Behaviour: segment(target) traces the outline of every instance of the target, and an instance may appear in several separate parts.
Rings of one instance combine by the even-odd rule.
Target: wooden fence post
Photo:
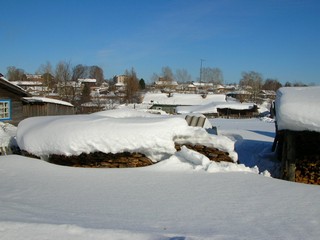
[[[287,131],[286,137],[287,145],[286,149],[287,153],[287,177],[289,181],[295,181],[296,162],[295,142],[295,136],[293,132],[289,131]]]

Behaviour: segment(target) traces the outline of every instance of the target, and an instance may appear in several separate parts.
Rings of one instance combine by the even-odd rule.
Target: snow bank
[[[212,102],[207,104],[196,106],[178,106],[177,109],[177,113],[183,114],[192,113],[204,113],[202,114],[209,113],[215,113],[219,112],[217,110],[218,108],[222,109],[227,108],[231,109],[240,110],[252,109],[255,105],[252,103],[245,103],[235,102],[231,101],[233,102]]]
[[[74,239],[80,240],[86,239],[161,240],[210,240],[216,239],[227,240],[241,239],[256,240],[268,240],[272,239],[295,240],[305,239],[318,240],[320,234],[319,221],[320,211],[319,202],[320,194],[319,187],[283,181],[255,174],[236,172],[210,174],[202,170],[180,171],[159,171],[154,168],[157,164],[150,167],[130,169],[101,169],[64,167],[20,156],[0,156],[0,240],[25,239],[39,240]],[[206,160],[199,157],[196,161],[206,164]]]
[[[8,123],[6,123],[0,122],[0,147],[10,147],[10,145],[14,144],[15,146],[15,137],[17,129],[18,128]]]
[[[159,161],[167,158],[176,152],[174,142],[181,143],[202,144],[211,147],[215,147],[220,149],[229,153],[233,160],[237,161],[237,155],[234,151],[234,142],[223,136],[216,136],[208,134],[205,129],[188,126],[186,120],[180,117],[157,116],[142,112],[123,110],[114,110],[88,115],[57,116],[28,118],[19,123],[17,133],[17,143],[21,149],[38,156],[44,156],[52,154],[71,155],[79,155],[82,153],[88,153],[100,151],[105,153],[132,152],[139,152],[143,153],[154,161]]]
[[[276,118],[279,130],[285,130],[302,131],[307,130],[320,132],[320,87],[319,86],[315,87],[287,87],[281,88],[277,91],[276,104]]]
[[[146,93],[144,97],[143,103],[146,104],[158,104],[179,105],[201,105],[206,104],[212,102],[225,102],[226,95],[222,94],[208,94],[205,99],[199,94],[184,94],[174,93],[172,96],[168,97],[168,94],[164,93]]]
[[[183,146],[180,151],[166,160],[162,161],[153,167],[154,168],[159,170],[168,171],[184,171],[189,170],[204,171],[213,173],[222,172],[249,172],[258,174],[260,170],[256,167],[250,168],[242,164],[238,164],[226,162],[218,162],[210,161],[210,159],[203,155],[193,150],[187,148],[187,147]]]

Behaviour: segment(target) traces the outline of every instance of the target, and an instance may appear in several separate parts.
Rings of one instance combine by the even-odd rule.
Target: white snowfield
[[[234,142],[227,137],[208,134],[205,129],[197,127],[190,127],[184,119],[180,117],[160,116],[137,111],[125,110],[113,110],[95,114],[87,115],[80,115],[40,117],[35,117],[26,119],[19,123],[17,134],[17,143],[21,149],[38,156],[45,156],[51,154],[74,155],[79,155],[82,153],[90,153],[100,151],[106,153],[117,153],[126,151],[143,153],[154,161],[158,161],[166,159],[176,152],[174,143],[200,143],[210,147],[215,147],[228,152],[235,162],[238,156],[234,150]]]
[[[226,163],[210,163],[206,157],[184,147],[181,152],[176,152],[154,165],[142,168],[120,169],[107,169],[77,168],[54,165],[44,161],[15,155],[0,156],[0,240],[47,240],[66,239],[70,240],[105,239],[142,240],[266,240],[274,239],[289,240],[318,240],[320,235],[320,187],[284,181],[258,174],[266,169],[271,172],[275,164],[271,150],[274,134],[274,124],[256,119],[241,120],[211,119],[212,124],[218,127],[218,131],[223,139],[228,137],[228,143],[237,150],[239,159],[244,164]],[[38,118],[25,122],[19,127],[21,142],[31,149],[41,149],[40,153],[49,150],[49,142],[56,150],[58,146],[53,137],[45,135],[57,133],[57,137],[75,131],[80,143],[73,142],[74,150],[83,145],[84,140],[79,134],[79,128],[88,125],[88,120],[101,129],[100,134],[105,130],[102,123],[108,125],[109,119],[114,126],[106,128],[115,140],[120,140],[111,132],[117,132],[120,125],[114,123],[116,119],[131,126],[126,128],[128,134],[135,133],[134,127],[149,133],[141,136],[148,137],[164,128],[163,124],[169,128],[175,127],[179,129],[161,133],[166,139],[162,144],[172,144],[171,136],[175,136],[182,139],[190,133],[196,134],[201,140],[206,139],[201,131],[187,127],[181,119],[151,116],[145,113],[120,110],[93,114],[88,117],[73,118],[69,117],[63,118],[69,127],[60,129],[64,125],[57,119]],[[98,133],[89,134],[85,132],[95,148],[99,145],[93,138],[97,137]],[[143,128],[138,124],[142,119],[149,128]],[[32,138],[43,139],[42,149],[38,147],[39,141]],[[160,146],[149,144],[158,153],[163,151],[155,149]],[[218,144],[224,145],[216,139],[209,139]],[[155,128],[155,133],[146,129]],[[136,142],[141,143],[138,138],[133,138]],[[188,134],[182,133],[185,129]]]
[[[320,89],[319,85],[314,87],[284,87],[279,89],[277,93],[276,104],[276,116],[279,130],[285,130],[302,131],[306,130],[320,132]]]

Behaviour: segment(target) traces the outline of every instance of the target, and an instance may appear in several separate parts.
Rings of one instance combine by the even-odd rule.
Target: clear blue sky
[[[0,72],[6,74],[8,65],[23,69],[28,73],[34,73],[40,66],[48,61],[54,66],[60,61],[71,61],[71,65],[99,65],[104,71],[105,79],[117,74],[123,74],[126,69],[134,68],[139,78],[149,81],[154,73],[160,74],[162,67],[169,66],[174,72],[178,69],[186,69],[195,80],[199,77],[200,59],[205,59],[202,67],[217,67],[221,69],[226,83],[238,82],[243,71],[255,71],[261,73],[264,78],[277,78],[282,84],[288,81],[320,84],[320,1],[316,0],[111,0],[0,0],[1,11],[0,24]]]

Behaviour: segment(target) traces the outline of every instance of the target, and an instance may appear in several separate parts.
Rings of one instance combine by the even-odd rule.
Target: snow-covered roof
[[[11,81],[11,83],[19,86],[40,86],[44,84],[40,81]]]
[[[279,130],[285,130],[302,131],[307,130],[320,132],[320,89],[319,85],[314,87],[285,87],[281,88],[277,91],[277,95],[275,103],[276,111],[276,118]]]
[[[168,105],[200,105],[207,104],[213,102],[226,102],[225,97],[227,97],[223,94],[209,94],[204,98],[199,94],[183,94],[175,93],[171,95],[173,96],[168,97],[168,94],[162,93],[146,93],[144,97],[143,103],[161,104]]]
[[[160,85],[160,86],[164,85],[164,86],[168,85],[172,86],[176,86],[179,84],[175,81],[170,81],[158,80],[160,81],[156,81],[155,84],[156,85]]]
[[[199,87],[201,86],[206,87],[213,87],[213,83],[203,82],[193,82],[192,84]]]
[[[96,83],[96,79],[84,78],[86,79],[78,79],[79,82],[84,83]]]
[[[262,90],[258,93],[261,94],[272,95],[276,95],[276,92],[272,90]]]
[[[60,100],[50,98],[40,97],[24,97],[23,99],[28,102],[37,102],[48,103],[52,103],[62,105],[74,107],[73,106],[71,103]]]
[[[218,113],[217,108],[222,109],[227,108],[237,110],[246,110],[251,109],[254,107],[254,103],[242,103],[233,101],[231,102],[218,102],[214,103],[214,102],[208,104],[195,106],[178,106],[176,111],[180,114],[197,113],[205,114],[214,113]]]
[[[4,77],[2,77],[4,76],[0,77],[0,79],[3,83],[5,85],[9,88],[14,90],[26,96],[30,96],[30,94],[26,92],[23,88],[15,84],[14,84]]]
[[[236,90],[238,91],[229,92],[228,95],[232,94],[235,95],[249,95],[253,94],[248,91],[244,90]]]

